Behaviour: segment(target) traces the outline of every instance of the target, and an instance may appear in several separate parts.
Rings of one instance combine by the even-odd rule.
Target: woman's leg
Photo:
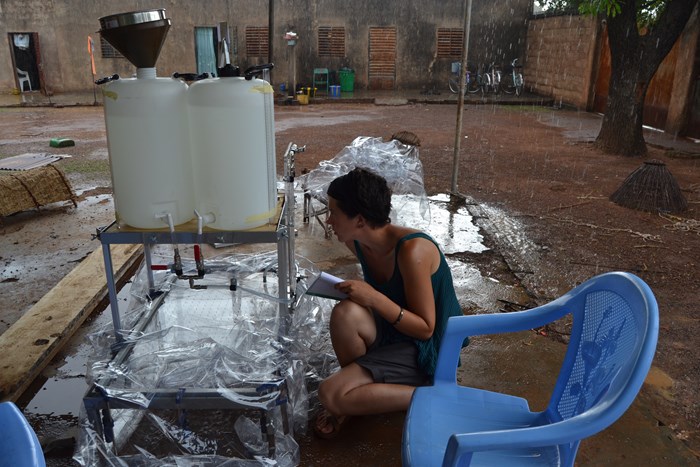
[[[330,320],[330,336],[336,356],[341,367],[345,367],[359,357],[365,354],[370,345],[375,341],[377,334],[376,326],[372,312],[368,309],[349,300],[343,300],[334,307]]]
[[[319,388],[319,399],[324,408],[329,412],[337,416],[344,415],[365,415],[407,410],[415,387],[401,384],[375,383],[368,371],[355,363],[351,363],[338,371],[322,382]]]
[[[370,372],[353,362],[359,357],[365,354],[377,337],[376,323],[370,310],[349,300],[338,302],[331,313],[330,330],[333,346],[340,365],[341,369],[322,382],[319,387],[319,399],[324,409],[319,414],[316,420],[316,431],[330,436],[335,428],[330,419],[333,418],[340,423],[348,415],[364,415],[407,410],[414,388],[413,386],[374,383]]]

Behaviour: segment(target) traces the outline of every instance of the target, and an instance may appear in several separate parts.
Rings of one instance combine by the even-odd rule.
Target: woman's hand
[[[365,307],[374,308],[375,306],[375,296],[380,293],[366,282],[361,280],[346,280],[335,285],[336,289],[348,295],[349,299],[358,304]]]

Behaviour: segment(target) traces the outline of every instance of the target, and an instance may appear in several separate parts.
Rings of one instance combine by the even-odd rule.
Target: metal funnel
[[[123,13],[103,17],[99,19],[101,27],[99,32],[102,36],[106,40],[137,68],[154,68],[166,36],[171,24],[170,19],[166,18],[164,8]]]

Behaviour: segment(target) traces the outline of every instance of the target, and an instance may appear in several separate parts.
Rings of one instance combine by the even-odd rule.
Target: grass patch
[[[520,112],[524,111],[531,112],[547,112],[552,110],[552,106],[546,106],[529,104],[516,104],[512,105],[501,105],[498,110],[511,111],[516,111]]]
[[[110,175],[110,170],[109,161],[105,159],[101,160],[95,159],[80,160],[72,158],[74,159],[64,159],[61,163],[61,168],[67,173],[96,174]]]

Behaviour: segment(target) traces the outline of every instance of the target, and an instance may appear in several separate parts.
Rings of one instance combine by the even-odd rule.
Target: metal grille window
[[[102,58],[123,58],[123,55],[118,51],[102,37],[100,35],[100,49]]]
[[[462,29],[454,28],[438,28],[437,33],[437,58],[459,58],[461,54],[464,37]]]
[[[268,55],[269,44],[268,37],[268,27],[247,26],[246,29],[246,57],[267,57]]]
[[[345,27],[319,27],[318,34],[318,57],[345,57]]]

